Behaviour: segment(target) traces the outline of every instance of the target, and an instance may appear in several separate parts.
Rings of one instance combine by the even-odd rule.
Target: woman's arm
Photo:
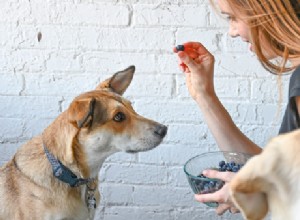
[[[203,45],[197,42],[189,42],[184,44],[184,51],[180,51],[177,53],[180,60],[180,66],[186,74],[186,83],[190,94],[197,103],[203,114],[204,118],[220,149],[226,151],[235,151],[256,154],[260,153],[262,149],[254,143],[242,133],[234,123],[232,119],[217,97],[215,93],[213,81],[214,69],[214,57]]]
[[[260,153],[262,149],[254,143],[246,136],[244,135],[234,123],[232,119],[229,114],[221,103],[217,96],[214,95],[210,96],[206,95],[205,97],[197,97],[196,101],[203,115],[206,122],[218,145],[221,150],[226,151],[232,151],[243,152],[251,154],[256,154]]]
[[[300,117],[300,96],[296,96],[295,98],[295,102],[297,107],[298,114]]]

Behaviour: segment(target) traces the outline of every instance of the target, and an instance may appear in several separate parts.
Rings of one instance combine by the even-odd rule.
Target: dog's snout
[[[167,128],[168,130],[167,126],[161,125],[157,125],[155,128],[155,129],[154,133],[162,138],[166,136],[165,135],[167,134]]]

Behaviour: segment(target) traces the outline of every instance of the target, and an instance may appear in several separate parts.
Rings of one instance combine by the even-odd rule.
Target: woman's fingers
[[[222,203],[224,204],[218,204],[220,205],[216,208],[216,212],[219,216],[220,215],[224,214],[227,210],[231,213],[234,214],[239,213],[239,211],[236,207],[232,206],[231,205],[227,203]]]
[[[223,203],[225,204],[219,204],[219,205],[216,209],[216,213],[219,215],[221,215],[225,213],[226,211],[231,209],[231,206],[229,204]]]
[[[220,172],[216,170],[204,170],[203,173],[203,175],[209,178],[214,178],[222,180],[226,182],[232,181],[231,180],[235,175],[235,173],[231,172]]]
[[[200,54],[194,49],[189,47],[185,47],[184,50],[184,51],[187,55],[193,59],[198,58]],[[179,53],[180,51],[179,52],[175,46],[173,49],[174,54],[175,53]]]
[[[187,53],[187,55],[193,59],[199,58],[199,54],[193,50],[187,49],[183,52]]]
[[[186,42],[188,43],[184,43],[183,46],[184,50],[183,51],[189,55],[187,56],[189,56],[194,59],[200,57],[207,55],[212,56],[210,53],[201,43],[197,42]],[[174,53],[178,53],[181,51],[178,51],[176,47],[173,47],[173,51]]]
[[[173,50],[178,56],[182,64],[180,64],[180,69],[184,72],[198,72],[200,68],[201,69],[206,67],[212,68],[210,67],[214,62],[214,58],[210,53],[201,43],[197,42],[188,42],[184,44],[183,45],[182,50],[178,50],[177,47],[174,47]]]
[[[213,202],[224,203],[228,201],[225,191],[228,190],[224,188],[224,187],[219,190],[213,193],[203,194],[196,194],[195,197],[196,200],[202,203]]]
[[[195,194],[195,200],[202,203],[215,202],[220,202],[219,200],[221,199],[215,195],[217,194],[213,193],[208,193],[210,194]]]
[[[206,54],[210,54],[210,53],[201,43],[197,42],[188,42],[184,44],[185,49],[186,48],[190,48],[194,49],[197,53],[201,55]]]
[[[184,52],[180,52],[179,51],[178,56],[183,63],[186,64],[191,71],[195,70],[199,67],[197,67],[198,64],[190,57]]]
[[[233,213],[233,214],[241,212],[235,207],[231,207],[229,211],[231,212],[229,213]]]

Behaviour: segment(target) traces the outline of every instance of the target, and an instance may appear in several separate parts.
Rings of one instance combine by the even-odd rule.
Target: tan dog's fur
[[[264,219],[269,210],[273,220],[299,220],[300,216],[299,212],[300,208],[300,129],[292,132],[275,137],[269,142],[261,154],[255,156],[249,160],[246,164],[237,174],[230,183],[230,187],[233,200],[242,213],[245,219],[250,220],[259,220]]]
[[[96,90],[82,94],[75,98],[67,110],[58,116],[56,120],[45,129],[41,135],[35,137],[18,149],[13,159],[0,168],[0,220],[19,220],[28,219],[32,220],[85,219],[93,218],[94,213],[89,213],[85,201],[86,185],[73,188],[53,177],[52,169],[43,149],[43,143],[47,146],[48,150],[79,177],[86,178],[97,178],[102,164],[108,156],[118,151],[137,152],[149,150],[160,144],[167,131],[166,126],[138,115],[133,109],[128,101],[121,96],[130,84],[135,68],[131,67],[119,72],[99,85]],[[84,122],[90,107],[91,99],[96,100],[94,108],[94,115]],[[125,114],[125,119],[121,121],[116,121],[116,115],[119,111]],[[96,198],[98,205],[100,196],[97,188]]]

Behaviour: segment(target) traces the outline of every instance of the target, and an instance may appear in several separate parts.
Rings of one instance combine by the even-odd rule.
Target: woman
[[[239,37],[245,42],[249,44],[250,50],[254,52],[264,67],[271,72],[279,75],[289,71],[294,70],[290,80],[289,95],[289,100],[279,133],[291,131],[300,127],[300,122],[299,118],[300,112],[300,0],[270,0],[266,1],[256,0],[218,0],[217,5],[221,13],[227,16],[230,24],[229,33],[231,37]],[[213,79],[214,71],[214,57],[201,43],[195,42],[189,42],[184,44],[184,51],[178,51],[174,48],[180,60],[180,68],[185,72],[187,86],[190,94],[197,103],[202,112],[206,122],[221,150],[226,151],[232,151],[245,152],[251,154],[256,154],[260,153],[262,149],[245,136],[236,126],[216,95],[214,89]],[[238,211],[232,203],[228,191],[228,183],[220,190],[211,194],[195,195],[195,199],[200,202],[218,202],[219,206],[216,210],[217,214],[222,214],[227,210],[234,212]],[[223,179],[226,183],[230,181],[234,174],[229,172],[218,172],[213,170],[209,170],[202,173],[207,177]],[[275,58],[280,58],[281,62],[277,64],[271,61]]]

